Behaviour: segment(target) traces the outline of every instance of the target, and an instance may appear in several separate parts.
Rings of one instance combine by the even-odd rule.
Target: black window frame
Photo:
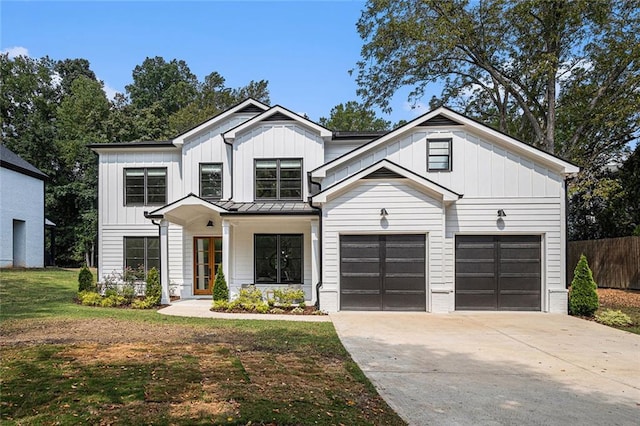
[[[253,258],[254,266],[254,283],[259,284],[304,284],[304,234],[300,233],[258,233],[254,235],[254,254]],[[280,258],[281,248],[281,237],[299,237],[300,241],[300,261],[299,280],[295,280],[290,281],[282,279],[282,268],[280,266],[282,263]],[[260,237],[276,237],[276,255],[279,256],[275,259],[276,271],[277,276],[275,281],[263,281],[258,280],[258,248],[257,239]]]
[[[135,272],[141,265],[144,268],[145,276],[151,268],[156,267],[159,273],[160,269],[160,259],[161,255],[160,251],[160,240],[159,236],[123,236],[123,272],[129,267]],[[143,240],[143,249],[144,251],[142,259],[142,263],[138,263],[137,265],[129,265],[128,260],[135,257],[128,256],[127,250],[128,242],[132,242],[132,240]],[[157,241],[157,258],[152,258],[157,261],[150,265],[149,258],[150,245],[149,245],[150,241]]]
[[[302,201],[304,196],[303,183],[303,174],[304,166],[302,158],[260,158],[258,159],[254,159],[254,176],[253,180],[254,186],[254,201],[263,201],[267,200],[274,201]],[[300,197],[281,197],[281,161],[299,161],[300,165],[300,182],[299,187],[300,193]],[[271,162],[276,161],[276,175],[275,179],[276,185],[276,197],[258,197],[258,184],[257,186],[258,179],[257,175],[258,165],[259,162],[267,162],[267,161]]]
[[[452,138],[427,138],[427,171],[432,172],[445,172],[452,171]],[[443,157],[443,155],[433,155],[431,152],[431,142],[439,142],[437,143],[447,142],[448,144],[446,157],[448,159],[446,168],[433,168],[429,165],[431,164],[430,159],[433,157]]]
[[[168,180],[168,172],[167,167],[129,167],[123,169],[123,192],[124,190],[123,201],[124,206],[146,206],[163,205],[167,203]],[[134,170],[143,170],[143,202],[129,202],[128,197],[127,172]],[[149,185],[148,180],[149,174],[149,170],[160,170],[164,171],[164,188],[163,201],[153,202],[149,202]]]
[[[199,163],[199,194],[201,198],[209,200],[219,200],[223,198],[224,189],[223,182],[224,184],[223,171],[223,163],[219,162],[214,162],[210,163]],[[220,191],[220,196],[216,197],[206,196],[203,193],[203,171],[202,173],[203,166],[220,166],[220,180],[219,184],[220,188],[219,193]]]

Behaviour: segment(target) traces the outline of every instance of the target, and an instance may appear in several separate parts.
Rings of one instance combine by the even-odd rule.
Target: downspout
[[[316,284],[315,288],[316,294],[316,302],[315,306],[317,310],[320,310],[320,290],[323,286],[322,281],[323,247],[322,238],[323,234],[322,217],[322,208],[317,206],[313,205],[312,197],[311,194],[308,198],[309,206],[319,212],[319,223],[318,227],[319,239],[318,243],[319,245],[319,255],[320,259],[318,267],[319,276],[319,280]],[[316,185],[320,191],[322,186],[318,183],[311,180],[311,173],[307,172],[309,184],[309,189],[311,189],[311,185]]]
[[[223,141],[225,145],[229,146],[231,149],[229,162],[230,186],[231,190],[230,191],[230,195],[228,198],[229,201],[233,200],[233,191],[234,187],[233,174],[233,144],[228,142],[227,141],[223,136]],[[223,190],[224,192],[224,187]]]
[[[161,236],[161,224],[155,220],[153,219],[161,219],[162,217],[163,216],[154,215],[150,215],[147,210],[143,212],[145,218],[150,219],[152,223],[158,227],[158,237],[160,242]],[[161,254],[158,260],[159,268],[159,272],[158,270],[160,280],[162,280],[161,274],[162,268],[162,257]],[[160,249],[162,249],[161,246]]]

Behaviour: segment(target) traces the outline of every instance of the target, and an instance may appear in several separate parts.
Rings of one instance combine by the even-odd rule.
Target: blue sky
[[[121,91],[132,81],[131,71],[147,57],[161,56],[167,59],[183,59],[200,80],[212,71],[220,72],[229,87],[243,86],[251,80],[268,79],[272,105],[279,104],[297,112],[306,113],[313,121],[328,115],[334,105],[351,100],[357,100],[355,76],[350,76],[348,70],[356,67],[362,43],[355,26],[365,1],[293,1],[231,2],[209,1],[180,2],[176,1],[66,1],[2,1],[0,8],[1,23],[0,51],[25,52],[32,57],[48,56],[54,59],[84,58],[90,61],[92,69],[105,84],[107,92]],[[406,101],[407,89],[393,97],[391,115],[378,114],[391,122],[414,117],[427,110],[423,108],[413,109]],[[430,92],[424,99],[428,102]]]

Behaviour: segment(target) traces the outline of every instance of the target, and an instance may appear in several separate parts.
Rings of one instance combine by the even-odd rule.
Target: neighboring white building
[[[15,267],[40,268],[44,266],[44,236],[45,224],[44,209],[45,203],[44,196],[45,174],[4,146],[0,144],[0,267],[5,268]]]
[[[322,310],[411,310],[437,312],[460,310],[533,310],[549,312],[567,312],[566,273],[565,176],[578,172],[577,167],[448,109],[439,108],[385,134],[334,133],[280,106],[269,107],[250,99],[169,141],[90,145],[99,155],[99,277],[137,265],[160,267],[164,303],[168,303],[170,287],[182,298],[207,296],[217,267],[222,267],[232,292],[249,283],[266,289],[300,283],[310,303],[319,303]]]

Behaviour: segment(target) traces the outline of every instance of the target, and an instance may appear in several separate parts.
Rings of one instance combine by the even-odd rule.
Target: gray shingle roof
[[[0,166],[38,179],[44,180],[48,176],[34,166],[7,148],[4,144],[0,144]]]

